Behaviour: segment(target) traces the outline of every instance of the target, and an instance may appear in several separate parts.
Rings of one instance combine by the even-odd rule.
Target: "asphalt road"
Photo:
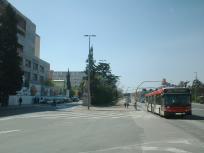
[[[165,119],[153,114],[149,113],[144,110],[144,106],[140,103],[138,111],[135,111],[133,107],[126,109],[123,107],[95,108],[92,107],[89,112],[86,107],[80,106],[76,106],[71,107],[67,105],[61,105],[54,109],[43,107],[38,111],[28,112],[16,115],[8,115],[0,118],[0,153],[175,153],[204,153],[204,105],[193,105],[193,116],[184,118],[178,117],[177,118]]]

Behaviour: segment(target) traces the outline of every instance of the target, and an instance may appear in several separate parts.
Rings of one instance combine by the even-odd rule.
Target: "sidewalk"
[[[74,102],[72,103],[68,103],[58,104],[55,106],[47,104],[37,104],[27,105],[15,106],[1,107],[0,110],[0,117],[4,117],[8,116],[24,114],[31,113],[39,112],[52,111],[59,111],[63,110],[61,111],[68,109],[69,111],[76,106],[80,108],[76,108],[79,109],[85,109],[78,103]]]
[[[4,107],[0,107],[0,112],[2,110],[6,110],[15,109],[29,107],[33,107],[35,105],[24,105],[18,106],[20,105],[16,105],[14,106],[10,106]]]
[[[22,105],[20,106],[15,106],[1,107],[0,110],[0,117],[4,117],[8,116],[17,115],[36,112],[48,111],[52,111],[57,109],[53,107],[48,105]]]

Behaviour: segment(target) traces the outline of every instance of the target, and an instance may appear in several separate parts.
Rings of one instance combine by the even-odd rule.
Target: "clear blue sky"
[[[41,37],[41,57],[50,63],[53,70],[62,70],[66,71],[69,67],[71,71],[84,70],[88,51],[88,39],[82,36],[85,34],[95,34],[98,36],[91,41],[94,47],[94,55],[96,60],[106,60],[111,64],[113,73],[117,75],[121,76],[120,86],[132,89],[136,87],[138,83],[144,80],[161,80],[163,77],[172,82],[177,83],[181,80],[187,80],[192,81],[195,75],[194,72],[198,72],[199,79],[204,82],[204,0],[9,0],[13,5],[36,24],[37,28],[37,32]],[[143,86],[152,86],[152,84],[147,84]]]

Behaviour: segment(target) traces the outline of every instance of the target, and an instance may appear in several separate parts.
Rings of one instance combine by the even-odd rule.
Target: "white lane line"
[[[193,108],[191,109],[195,111],[196,110],[200,111],[198,110],[204,110],[204,109],[200,108]]]
[[[175,148],[167,148],[163,150],[166,151],[174,153],[192,153],[181,149]]]
[[[10,130],[8,131],[0,131],[0,134],[4,134],[16,132],[19,132],[21,130]]]
[[[5,118],[1,118],[0,121],[4,121],[9,120],[14,118],[12,117],[7,117]]]

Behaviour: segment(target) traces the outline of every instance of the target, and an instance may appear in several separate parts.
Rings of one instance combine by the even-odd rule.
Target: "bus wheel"
[[[163,116],[161,114],[161,109],[159,107],[159,116]]]
[[[151,112],[149,110],[148,104],[147,106],[146,109],[147,107],[147,112]]]
[[[190,111],[185,114],[187,115],[192,115],[192,111]]]
[[[168,118],[167,119],[169,118],[169,114],[166,112],[164,112],[164,118]]]

